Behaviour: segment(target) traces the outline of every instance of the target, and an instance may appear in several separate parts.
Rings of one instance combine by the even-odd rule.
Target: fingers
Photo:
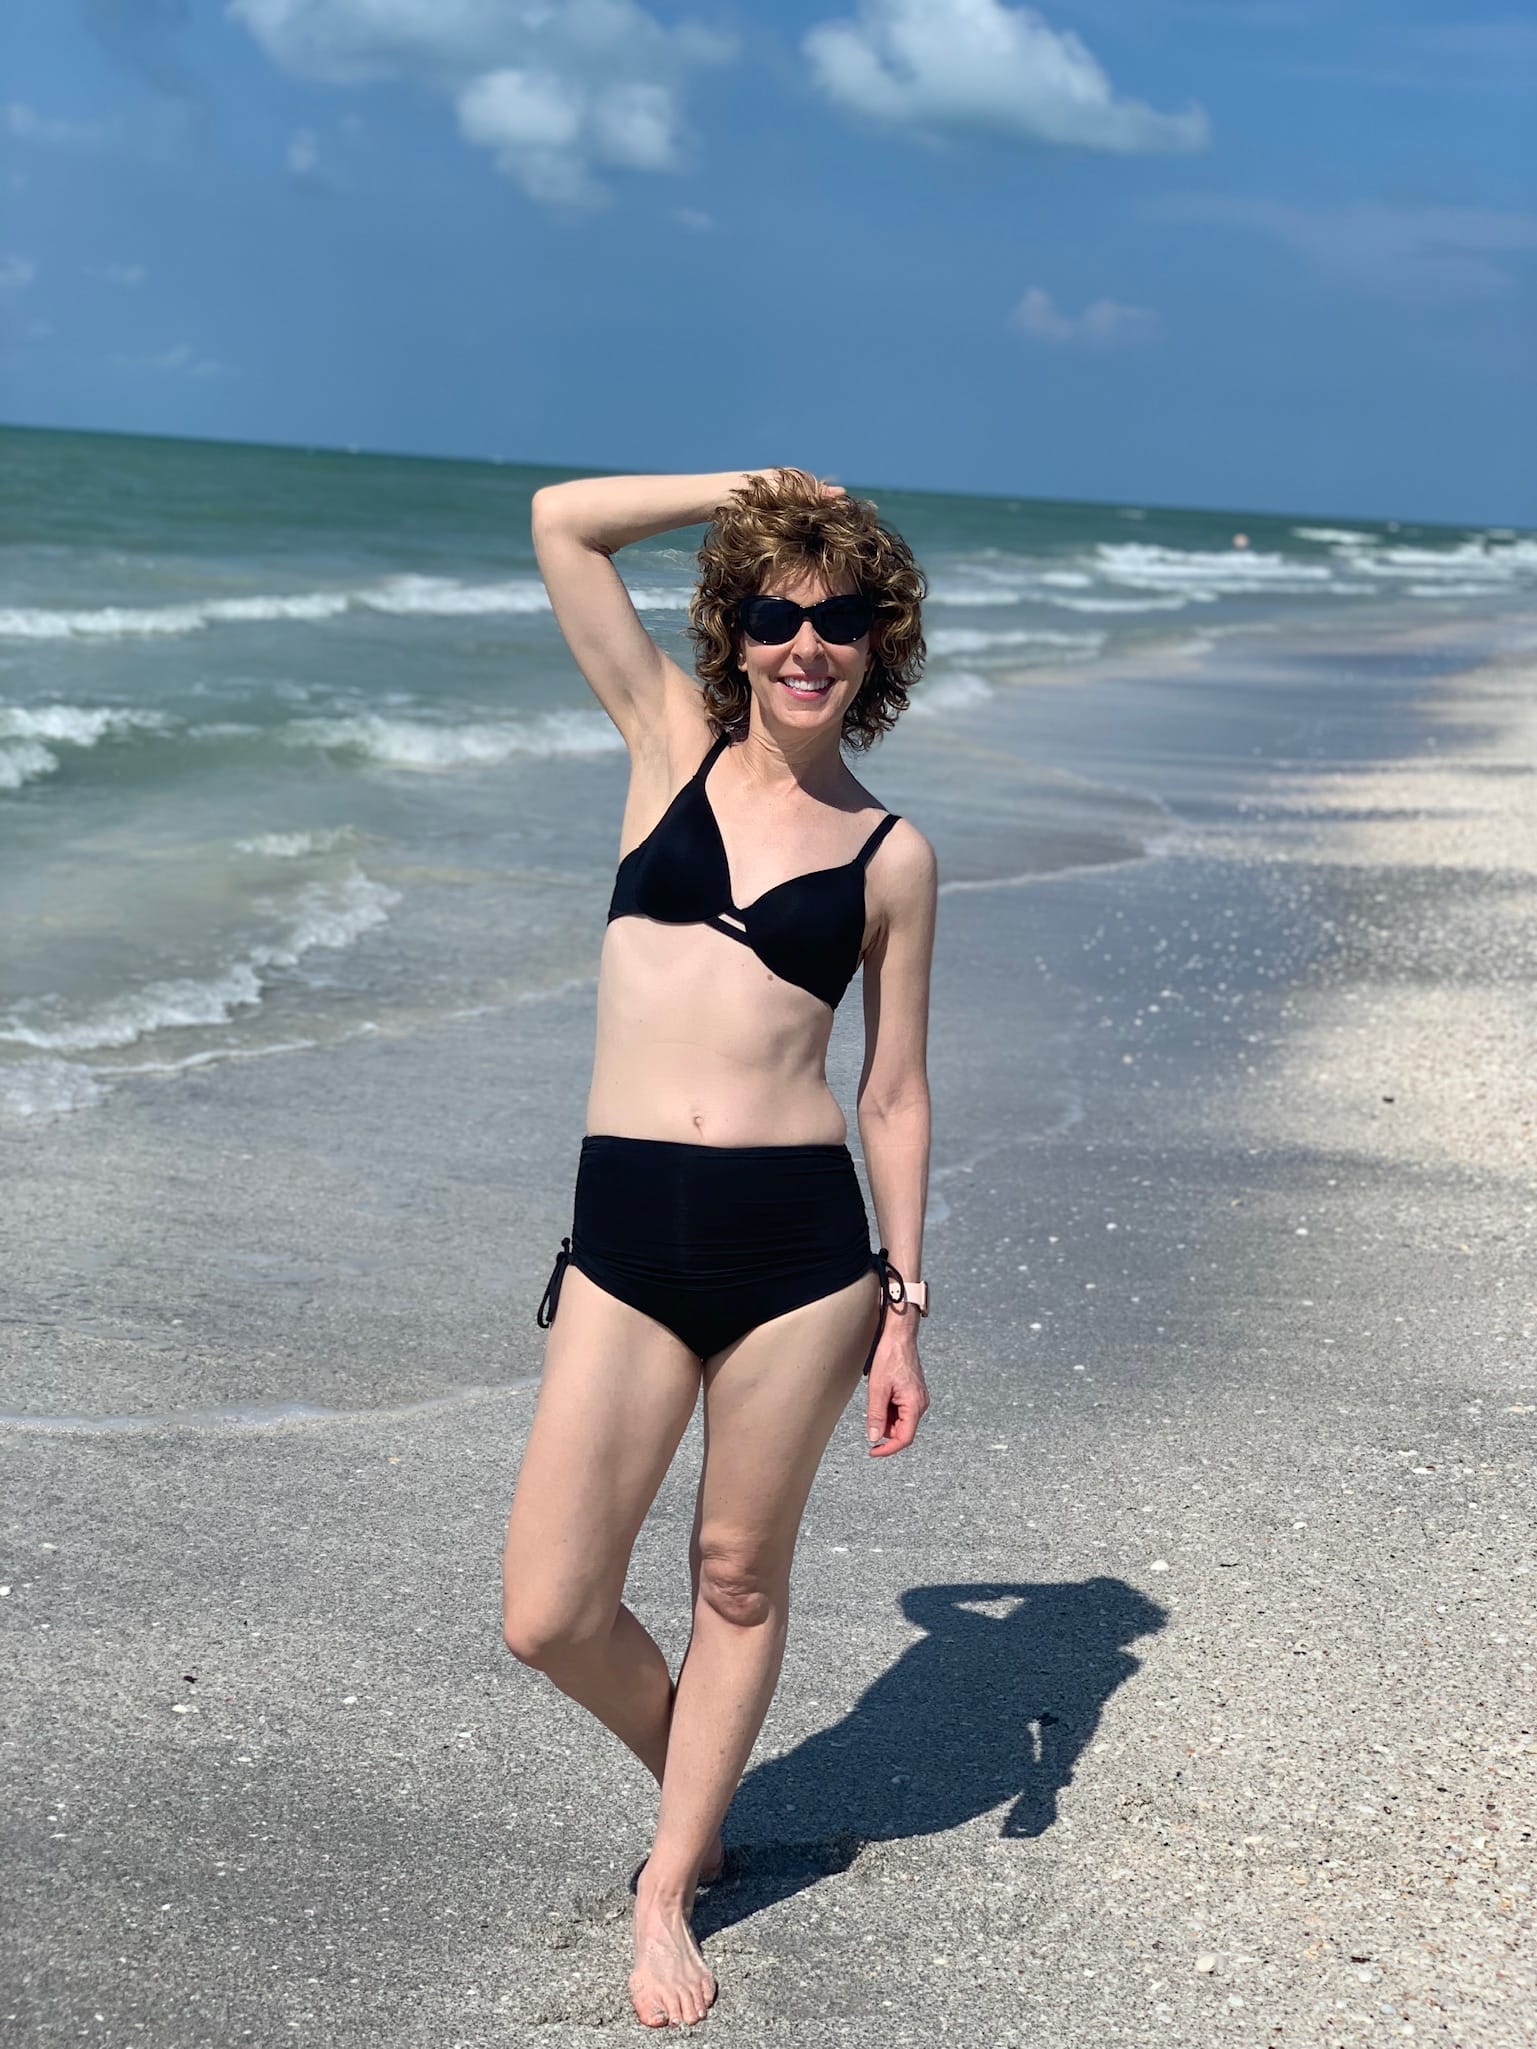
[[[871,1457],[885,1457],[911,1446],[919,1424],[929,1405],[927,1390],[920,1384],[879,1379],[872,1371],[865,1428]]]

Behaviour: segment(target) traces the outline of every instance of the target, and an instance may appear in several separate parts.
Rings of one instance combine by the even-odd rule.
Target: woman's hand
[[[917,1313],[910,1307],[888,1314],[870,1371],[867,1390],[867,1439],[872,1457],[883,1458],[908,1447],[913,1441],[920,1421],[931,1403],[917,1349]]]

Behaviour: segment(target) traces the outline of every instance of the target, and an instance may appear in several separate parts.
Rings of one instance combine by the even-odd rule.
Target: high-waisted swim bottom
[[[711,1357],[772,1318],[832,1294],[872,1272],[880,1277],[878,1340],[888,1301],[901,1301],[901,1281],[882,1250],[872,1252],[863,1198],[850,1154],[843,1144],[722,1147],[591,1134],[582,1139],[571,1236],[563,1241],[536,1317],[541,1328],[553,1322],[565,1267],[572,1263],[603,1290],[664,1325],[701,1359]]]

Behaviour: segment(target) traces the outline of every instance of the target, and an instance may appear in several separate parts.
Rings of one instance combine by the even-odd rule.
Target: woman
[[[785,1639],[791,1558],[809,1487],[838,1416],[867,1372],[867,1439],[876,1458],[907,1448],[929,1403],[916,1347],[929,1136],[925,1041],[937,874],[931,847],[912,825],[883,812],[842,760],[892,726],[920,669],[922,576],[907,547],[864,504],[798,470],[582,479],[541,489],[532,501],[535,550],[556,617],[578,665],[626,741],[631,765],[619,867],[600,966],[595,1064],[573,1218],[538,1318],[550,1328],[541,1388],[512,1507],[503,1567],[507,1646],[595,1715],[647,1765],[662,1788],[654,1845],[637,1878],[631,2002],[647,2026],[700,2020],[717,1990],[688,1921],[697,1884],[721,1874],[721,1825],[777,1683]],[[705,1448],[691,1548],[693,1633],[675,1685],[662,1651],[620,1599],[633,1543],[703,1388]],[[625,544],[710,519],[690,621],[701,680],[685,675],[643,629],[611,558]],[[873,1254],[842,1115],[824,1074],[834,1007],[862,962],[866,1045],[857,1114],[883,1245]]]

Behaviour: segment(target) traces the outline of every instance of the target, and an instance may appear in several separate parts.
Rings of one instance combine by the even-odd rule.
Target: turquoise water
[[[136,1074],[324,1044],[350,1032],[409,1031],[414,1018],[523,1002],[593,970],[617,833],[624,764],[617,737],[570,663],[546,605],[528,541],[529,500],[553,469],[80,434],[0,429],[0,1116],[82,1111]],[[1045,680],[1091,682],[1097,663],[1256,628],[1299,631],[1322,620],[1484,615],[1537,589],[1537,539],[1515,532],[909,493],[846,479],[909,538],[930,576],[929,671],[907,720],[861,772],[878,792],[948,826],[952,872],[1026,872],[1134,851],[1158,825],[1148,805],[1033,770],[1010,751],[1009,699]],[[626,550],[619,562],[647,626],[681,660],[697,530]]]

